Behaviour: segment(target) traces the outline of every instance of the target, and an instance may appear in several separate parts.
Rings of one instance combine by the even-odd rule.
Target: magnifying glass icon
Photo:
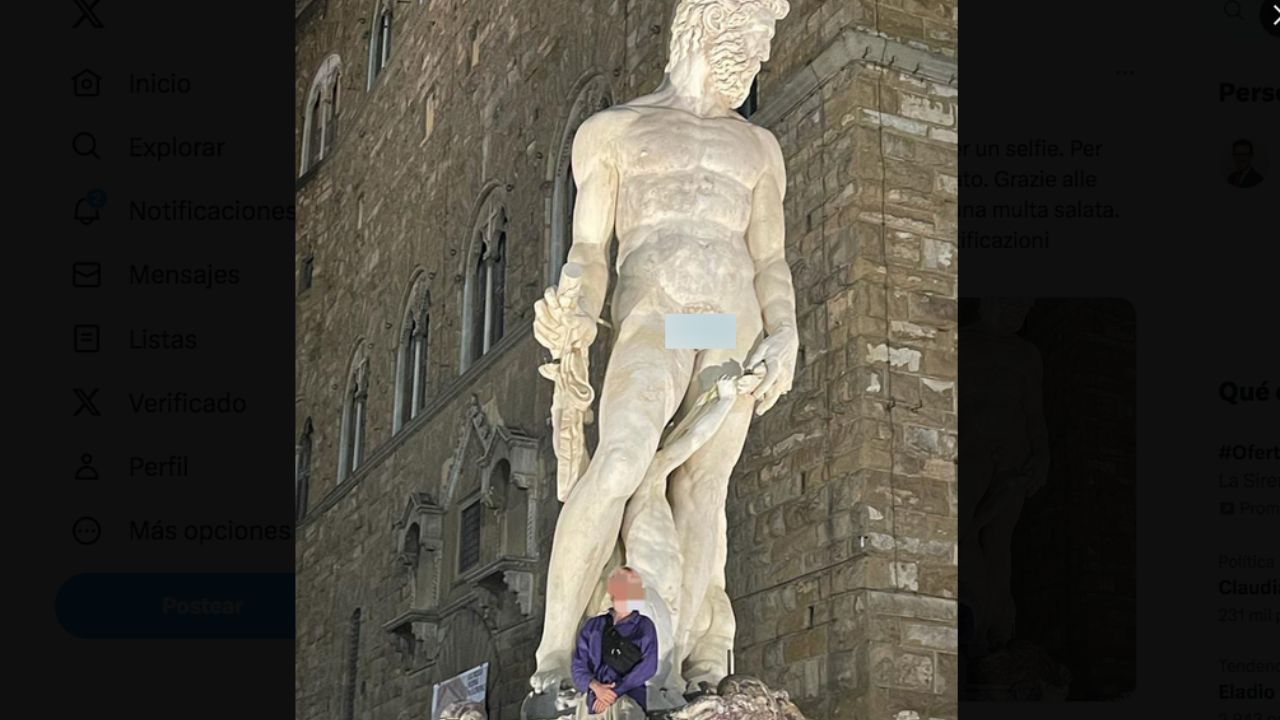
[[[81,132],[74,136],[72,146],[75,153],[81,156],[91,156],[95,158],[100,159],[96,149],[96,140],[95,136],[87,132]]]
[[[1228,0],[1225,4],[1223,9],[1225,15],[1232,18],[1241,19],[1241,6],[1238,0]]]

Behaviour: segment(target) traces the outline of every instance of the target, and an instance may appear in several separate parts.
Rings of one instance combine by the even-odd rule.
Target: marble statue
[[[555,531],[547,582],[545,624],[531,683],[535,693],[557,692],[567,680],[576,633],[620,543],[625,562],[641,573],[658,633],[662,664],[649,692],[657,685],[681,695],[688,687],[713,687],[728,675],[736,625],[723,577],[727,550],[725,506],[731,472],[741,452],[752,417],[767,412],[792,385],[798,349],[794,288],[784,251],[785,167],[776,137],[737,114],[762,63],[768,60],[776,23],[790,12],[787,0],[681,0],[677,5],[665,78],[655,92],[596,113],[582,124],[572,143],[572,164],[577,193],[571,249],[559,280],[535,305],[535,336],[553,357],[539,372],[556,383],[552,412],[559,498],[564,502]],[[588,459],[581,425],[592,420],[586,359],[609,291],[609,244],[615,235],[618,243],[611,323],[615,336],[599,399],[598,444]],[[664,329],[668,314],[723,313],[734,319],[733,348],[668,349]]]
[[[1040,353],[1032,343],[1018,336],[1033,303],[1019,298],[982,298],[979,303],[979,321],[964,328],[963,350],[960,354],[960,372],[964,385],[960,404],[964,437],[961,446],[959,550],[962,561],[960,600],[972,614],[973,629],[966,633],[965,654],[974,660],[1007,645],[1014,636],[1016,612],[1012,590],[1012,540],[1025,500],[1045,485],[1049,472],[1049,444],[1042,397],[1043,368]]]

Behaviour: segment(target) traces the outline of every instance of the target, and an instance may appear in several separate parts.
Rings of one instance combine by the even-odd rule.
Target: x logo
[[[94,8],[99,4],[100,0],[73,0],[76,7],[80,9],[81,14],[72,27],[75,28],[79,27],[81,23],[87,20],[91,26],[96,29],[100,29],[105,27],[94,11]]]
[[[86,412],[92,416],[100,416],[100,412],[94,403],[93,399],[99,391],[99,387],[87,392],[79,388],[74,388],[73,391],[75,395],[80,402],[79,406],[73,414],[73,416],[77,416],[82,412]]]

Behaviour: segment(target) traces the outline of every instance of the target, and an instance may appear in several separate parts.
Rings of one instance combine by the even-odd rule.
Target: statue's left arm
[[[780,396],[791,390],[799,346],[794,288],[791,271],[785,256],[785,228],[784,205],[786,178],[784,160],[776,138],[767,130],[760,128],[755,131],[766,159],[766,169],[753,192],[751,217],[747,232],[748,247],[755,264],[755,290],[761,308],[766,336],[747,360],[746,369],[758,371],[762,362],[764,377],[753,392],[758,402],[756,412],[762,414],[772,407]]]

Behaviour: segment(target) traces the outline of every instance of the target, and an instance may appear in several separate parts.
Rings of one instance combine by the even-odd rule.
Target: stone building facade
[[[297,406],[299,527],[297,538],[297,717],[310,720],[419,718],[430,712],[433,684],[486,662],[488,714],[506,720],[517,717],[540,631],[546,562],[558,507],[549,434],[550,385],[535,373],[545,356],[531,335],[532,304],[555,276],[566,249],[572,193],[568,156],[573,131],[591,112],[654,89],[665,66],[672,0],[300,0],[297,4]],[[810,718],[955,718],[955,401],[957,100],[955,0],[793,0],[760,79],[755,121],[779,136],[788,167],[787,252],[797,284],[802,352],[795,389],[755,425],[732,483],[728,587],[739,622],[735,668],[787,689]],[[601,333],[592,363],[602,370],[609,338]]]

